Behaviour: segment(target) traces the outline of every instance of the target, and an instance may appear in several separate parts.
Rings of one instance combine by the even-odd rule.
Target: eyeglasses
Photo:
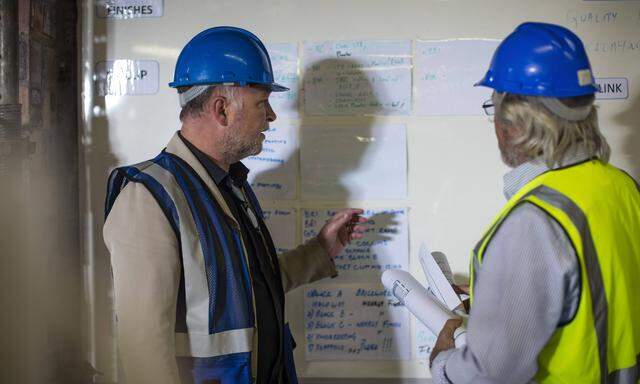
[[[487,116],[493,116],[495,113],[495,106],[492,100],[491,99],[484,102],[483,101],[482,107],[484,111]]]

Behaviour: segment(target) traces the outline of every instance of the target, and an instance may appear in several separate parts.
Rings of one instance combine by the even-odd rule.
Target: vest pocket
[[[197,384],[252,384],[251,375],[250,352],[232,354],[213,357],[197,358],[199,357],[181,357],[177,358],[182,383]]]

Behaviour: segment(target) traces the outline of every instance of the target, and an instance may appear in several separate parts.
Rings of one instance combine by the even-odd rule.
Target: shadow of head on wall
[[[299,172],[301,188],[297,195],[303,200],[325,201],[337,206],[345,206],[350,199],[358,199],[344,182],[344,176],[359,169],[370,144],[375,142],[373,127],[375,120],[374,115],[380,111],[381,105],[377,98],[369,77],[358,61],[346,59],[326,59],[311,63],[307,67],[300,81],[304,87],[300,97],[299,120],[291,123],[293,127],[292,134],[298,133],[297,148],[289,154],[287,158],[273,163],[277,165],[252,176],[252,185],[274,185],[273,180],[282,179],[282,174],[288,172]],[[284,117],[271,124],[276,127],[287,123]],[[266,194],[262,197],[280,200],[277,194]],[[269,133],[262,154],[269,150]],[[261,196],[259,187],[256,193]],[[287,116],[286,110],[281,114]]]

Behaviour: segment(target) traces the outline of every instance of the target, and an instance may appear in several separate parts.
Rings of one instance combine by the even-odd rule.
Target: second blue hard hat
[[[253,84],[265,86],[271,91],[277,92],[290,90],[288,88],[276,83],[274,79],[272,66],[269,55],[265,46],[254,34],[241,28],[225,26],[221,26],[204,30],[190,40],[181,51],[176,64],[173,82],[168,85],[174,88],[186,86],[232,83],[243,86]]]
[[[505,92],[530,96],[563,97],[572,97],[593,94],[597,92],[590,64],[583,44],[579,38],[568,29],[557,25],[542,23],[527,22],[520,25],[499,45],[494,54],[486,75],[475,85],[489,87],[498,92]]]

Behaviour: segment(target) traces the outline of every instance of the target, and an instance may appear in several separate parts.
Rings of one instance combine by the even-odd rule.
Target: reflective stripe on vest
[[[184,300],[183,316],[176,315],[175,347],[177,356],[212,357],[251,352],[253,346],[254,326],[255,322],[252,287],[250,281],[246,251],[239,235],[216,209],[215,200],[204,192],[209,190],[190,167],[173,156],[164,152],[154,159],[133,166],[118,168],[110,175],[105,211],[107,216],[119,193],[129,181],[142,183],[152,194],[174,230],[180,246]],[[242,302],[228,302],[233,297],[242,298]],[[210,238],[202,238],[209,232],[219,243]],[[207,219],[200,223],[195,221]]]
[[[575,227],[579,230],[582,241],[584,260],[592,301],[592,309],[598,343],[599,361],[601,376],[601,382],[605,384],[608,370],[607,365],[607,336],[608,332],[607,325],[607,305],[601,271],[592,237],[586,217],[580,208],[564,195],[548,187],[542,185],[537,187],[527,194],[525,198],[532,195],[562,210],[569,218],[573,223]]]
[[[640,244],[635,234],[640,232],[640,192],[637,182],[633,186],[628,178],[614,167],[595,161],[590,162],[543,174],[523,187],[506,205],[474,249],[470,265],[471,273],[471,294],[472,298],[483,256],[491,239],[512,210],[523,202],[534,204],[552,217],[567,233],[583,268],[581,300],[574,319],[566,325],[560,325],[541,353],[539,359],[540,370],[536,376],[536,382],[588,382],[634,384],[640,379],[640,336],[637,295],[633,293],[639,288]],[[602,247],[605,259],[600,259],[596,250]],[[578,204],[590,208],[590,217]],[[607,273],[607,285],[603,273],[603,265]],[[593,235],[596,231],[599,237],[595,243]],[[623,273],[620,268],[630,270],[629,274]],[[609,313],[612,305],[616,310],[613,314]],[[610,293],[612,302],[607,302]]]

